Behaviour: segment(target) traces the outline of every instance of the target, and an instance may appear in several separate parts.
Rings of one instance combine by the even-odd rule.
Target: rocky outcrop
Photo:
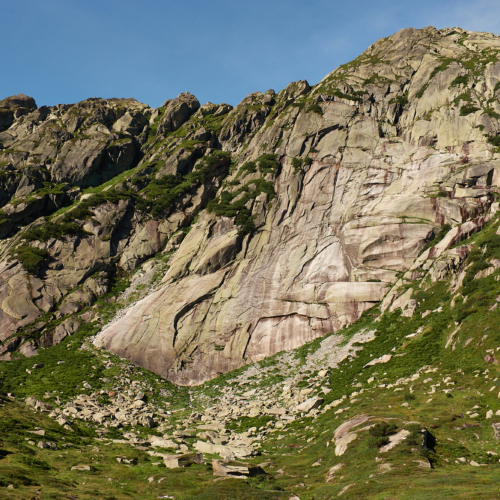
[[[72,106],[57,106],[18,117],[0,136],[0,161],[8,163],[0,180],[0,200],[4,200],[3,235],[18,233],[3,244],[1,256],[5,268],[0,286],[5,341],[50,311],[65,320],[91,306],[98,295],[85,285],[94,273],[131,272],[145,260],[161,252],[168,265],[160,287],[142,299],[97,336],[96,343],[176,382],[191,385],[278,352],[294,348],[356,321],[362,313],[384,298],[388,308],[398,296],[394,291],[400,274],[421,272],[414,265],[425,247],[445,226],[450,228],[446,249],[483,222],[499,185],[500,45],[497,36],[454,29],[404,30],[377,42],[351,63],[339,67],[313,88],[305,81],[294,82],[281,91],[253,92],[235,107],[200,102],[187,92],[154,110],[133,100],[91,99]],[[41,210],[43,216],[76,199],[74,210],[52,218],[58,223],[75,222],[70,234],[42,240],[24,238],[18,228],[38,211],[27,208],[52,195]],[[45,253],[35,275],[21,271],[13,257],[22,243]],[[451,254],[432,271],[436,279],[460,257]],[[82,194],[80,189],[106,182],[118,174],[99,195]],[[74,322],[58,334],[48,327],[52,339],[68,334]],[[404,314],[412,314],[412,297],[405,297]],[[38,219],[32,227],[47,227],[48,221]]]
[[[8,97],[0,101],[0,133],[10,127],[16,118],[18,118],[37,108],[36,104],[34,99],[23,94],[20,94]],[[42,109],[40,113],[45,112]]]

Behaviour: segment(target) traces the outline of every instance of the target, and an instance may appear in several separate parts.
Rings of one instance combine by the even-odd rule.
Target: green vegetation
[[[496,147],[500,147],[500,135],[496,136],[490,136],[487,138],[487,142],[492,145]]]
[[[321,116],[323,115],[323,111],[321,107],[318,103],[314,103],[309,101],[304,101],[300,102],[296,102],[292,103],[292,107],[297,107],[301,110],[305,110],[306,114],[308,112],[313,112],[320,115]]]
[[[245,206],[249,201],[256,198],[262,193],[266,193],[270,202],[276,197],[272,181],[266,181],[263,176],[257,179],[249,181],[236,190],[231,192],[224,190],[221,195],[215,198],[208,203],[207,210],[217,216],[222,216],[233,218],[236,225],[241,225],[240,234],[244,235],[252,232],[255,228],[253,220],[255,216],[251,215],[251,211]],[[258,172],[263,175],[272,174],[274,175],[279,167],[279,163],[275,155],[263,154],[253,162],[247,162],[240,167],[236,178],[243,178],[249,174]]]
[[[76,219],[85,220],[94,215],[90,209],[109,202],[115,204],[121,200],[136,199],[137,197],[136,193],[129,191],[122,191],[108,190],[108,191],[96,193],[84,200],[79,202],[75,207],[66,212],[62,220],[63,223],[71,223]]]
[[[256,417],[243,417],[237,420],[234,420],[227,425],[227,429],[233,430],[239,433],[244,432],[253,427],[258,428],[265,426],[270,422],[274,422],[277,420],[275,418],[268,415],[263,415]]]
[[[489,116],[491,118],[498,119],[496,120],[500,119],[500,114],[496,113],[492,108],[488,107],[484,110],[483,114],[485,114]]]
[[[408,92],[405,92],[402,96],[398,96],[390,100],[389,104],[400,104],[403,108],[408,102]]]
[[[16,258],[22,265],[27,272],[31,274],[36,274],[38,271],[42,263],[49,255],[48,251],[43,249],[36,248],[29,246],[25,245],[21,245],[11,250],[10,249],[9,254],[12,258]]]
[[[466,116],[480,110],[481,109],[477,107],[472,104],[468,104],[463,106],[460,108],[460,116]]]
[[[460,75],[458,76],[451,82],[450,87],[455,87],[463,85],[466,86],[469,80],[469,75],[465,74],[467,75]]]
[[[138,199],[136,205],[139,210],[149,210],[153,217],[167,216],[174,207],[176,201],[188,193],[192,193],[201,185],[206,183],[215,175],[222,175],[217,169],[221,168],[223,173],[228,171],[230,162],[230,154],[220,151],[214,151],[210,156],[204,157],[194,170],[184,175],[166,175],[159,179],[153,179],[142,191],[143,197]]]
[[[292,166],[296,174],[300,172],[304,167],[305,166],[309,166],[312,164],[312,160],[310,157],[302,158],[298,158],[296,157],[292,159]]]
[[[77,224],[73,222],[47,222],[40,226],[21,233],[20,237],[28,242],[33,241],[37,241],[44,242],[52,238],[60,239],[65,235],[70,235],[70,236],[83,233],[88,234]]]

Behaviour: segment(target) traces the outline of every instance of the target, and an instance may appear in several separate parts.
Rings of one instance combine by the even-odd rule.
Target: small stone
[[[39,441],[37,445],[40,449],[48,449],[57,450],[57,446],[55,443],[51,442],[49,442]]]
[[[77,470],[78,471],[90,471],[91,469],[92,468],[88,465],[76,465],[78,466],[73,466],[71,469],[71,471]]]
[[[486,414],[486,419],[490,419],[494,416],[494,412],[492,410],[488,410]]]

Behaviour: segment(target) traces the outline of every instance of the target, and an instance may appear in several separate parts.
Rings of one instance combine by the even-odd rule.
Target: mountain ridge
[[[457,225],[488,212],[498,175],[496,146],[499,68],[495,62],[500,38],[457,29],[411,28],[376,42],[355,60],[334,70],[313,88],[305,81],[294,82],[281,92],[251,93],[237,106],[201,104],[186,92],[155,110],[132,99],[90,99],[77,104],[35,109],[18,106],[16,122],[0,134],[5,183],[2,232],[15,235],[2,241],[2,353],[7,359],[16,348],[35,353],[41,335],[49,346],[58,327],[60,337],[87,322],[88,311],[116,277],[135,271],[142,262],[156,255],[169,267],[162,279],[162,301],[145,298],[97,338],[102,345],[181,384],[200,383],[220,373],[283,350],[293,348],[354,322],[364,310],[378,303],[444,224]],[[48,215],[21,229],[42,212]],[[143,311],[152,307],[152,317]]]

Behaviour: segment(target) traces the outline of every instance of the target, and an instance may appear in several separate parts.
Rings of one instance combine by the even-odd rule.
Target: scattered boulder
[[[267,474],[260,466],[237,461],[222,461],[214,459],[212,460],[213,476],[244,478]]]
[[[336,473],[346,464],[342,463],[339,463],[330,468],[326,475],[325,481],[328,483],[331,483],[335,477]]]
[[[52,442],[40,441],[37,443],[37,447],[41,449],[46,449],[57,450],[57,445],[54,443]]]
[[[91,466],[87,465],[77,465],[72,467],[71,466],[71,471],[89,471],[91,470]]]
[[[386,363],[390,361],[392,357],[392,355],[385,354],[387,355],[384,355],[371,361],[365,365],[364,364],[364,368],[375,365],[381,363]]]
[[[301,412],[308,412],[314,409],[318,408],[323,404],[324,400],[323,398],[319,397],[314,397],[308,399],[296,407],[296,411]]]
[[[192,464],[203,464],[203,457],[202,453],[187,453],[180,455],[172,456],[168,456],[164,458],[164,463],[167,468],[175,468],[184,467],[188,466]]]

